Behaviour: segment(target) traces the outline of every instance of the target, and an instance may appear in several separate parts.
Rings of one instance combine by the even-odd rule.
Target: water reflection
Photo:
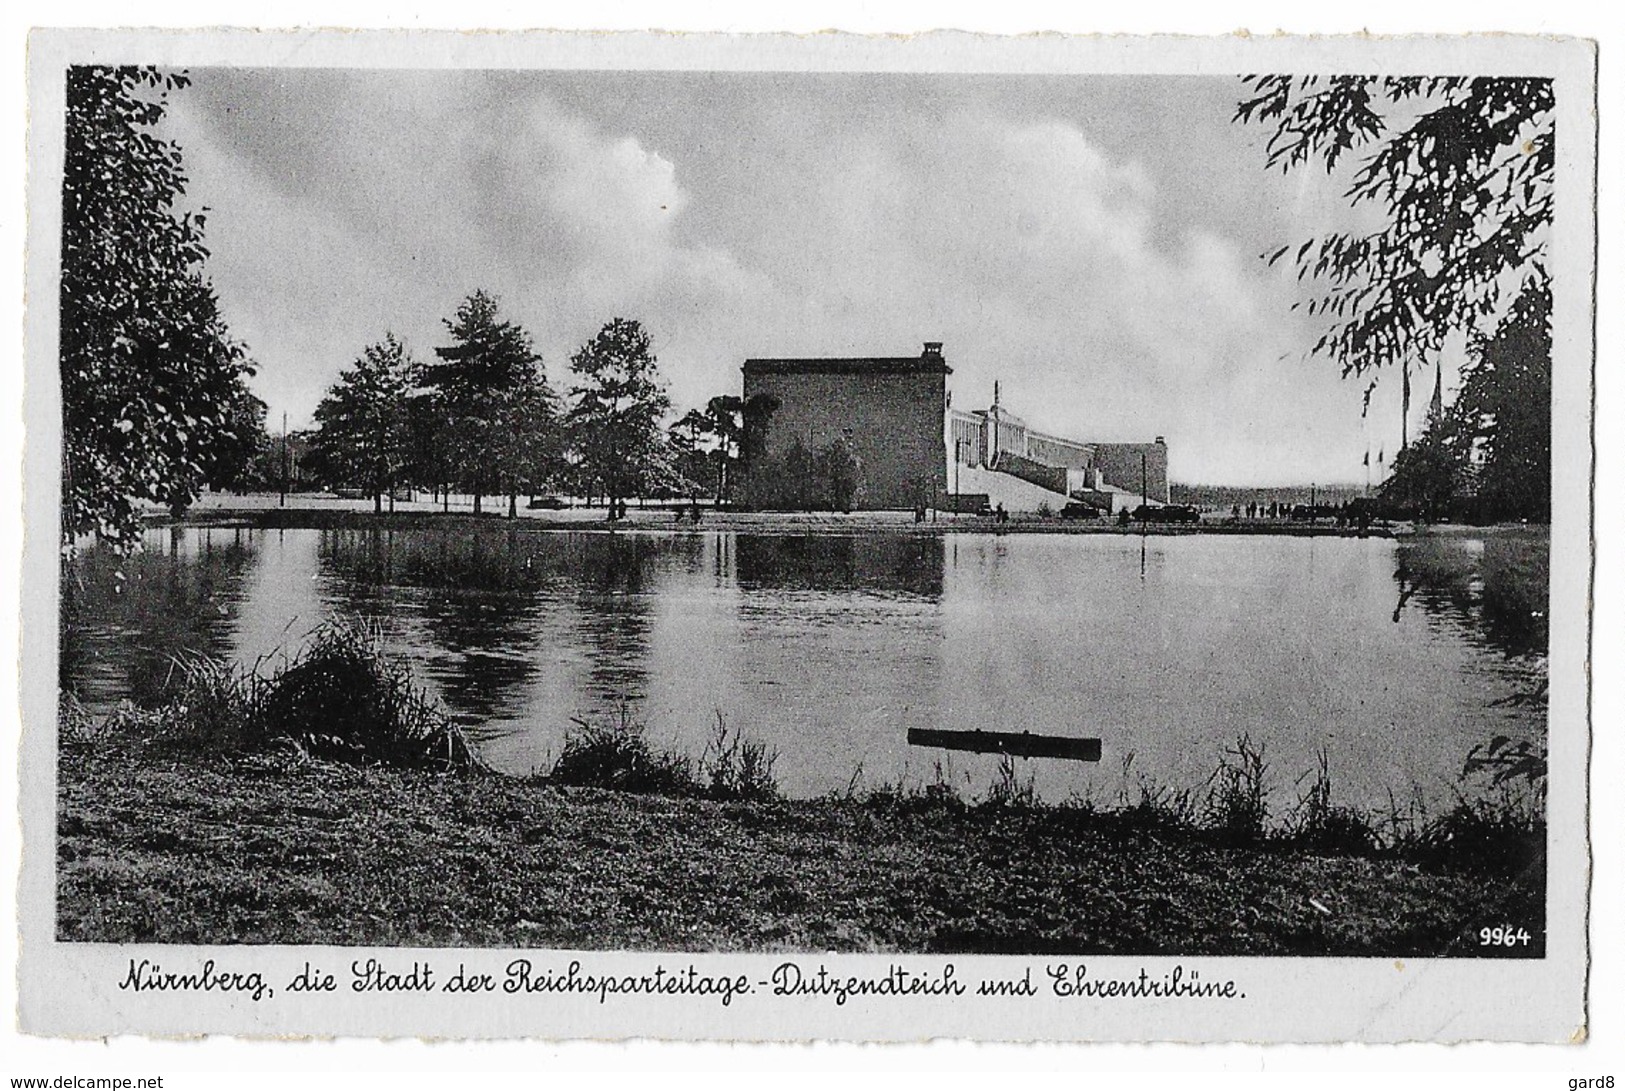
[[[125,559],[108,550],[89,549],[65,566],[61,578],[60,684],[98,711],[127,698],[146,705],[158,701],[173,678],[175,657],[190,654],[229,656],[245,579],[255,559],[252,534],[239,530],[188,531],[178,529],[147,534],[143,550]]]
[[[1545,653],[1548,643],[1549,536],[1541,530],[1505,530],[1490,534],[1433,534],[1406,540],[1397,546],[1395,576],[1399,594],[1392,618],[1397,623],[1413,597],[1431,616],[1454,626],[1474,641],[1511,657]]]
[[[191,649],[251,662],[337,613],[377,618],[390,645],[462,722],[488,730],[487,757],[513,772],[547,765],[576,715],[596,717],[629,700],[662,742],[698,755],[718,713],[781,753],[776,771],[791,796],[842,789],[861,766],[866,783],[930,775],[935,754],[906,747],[907,728],[987,729],[1103,738],[1107,755],[1099,767],[1033,762],[1041,795],[1111,798],[1125,754],[1136,754],[1134,768],[1175,786],[1204,783],[1218,755],[1244,731],[1267,747],[1284,795],[1326,746],[1346,802],[1378,802],[1417,783],[1452,784],[1466,750],[1520,712],[1499,707],[1502,656],[1544,648],[1545,538],[1500,532],[1410,541],[1091,535],[806,535],[526,531],[499,526],[451,531],[186,531],[148,535],[146,551],[125,562],[91,549],[66,570],[62,678],[93,701],[158,699],[174,653]],[[984,791],[997,763],[959,755],[948,760],[964,791]]]
[[[944,549],[943,538],[932,536],[871,535],[855,536],[785,536],[740,534],[735,540],[738,581],[744,588],[828,592],[865,591],[939,598],[943,592]]]

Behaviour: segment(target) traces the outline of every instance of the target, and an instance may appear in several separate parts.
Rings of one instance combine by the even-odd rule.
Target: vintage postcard
[[[1593,43],[1520,37],[1275,39],[50,31],[30,38],[21,1026],[32,1034],[1075,1041],[1580,1041],[1586,1036],[1587,792],[1596,105]]]

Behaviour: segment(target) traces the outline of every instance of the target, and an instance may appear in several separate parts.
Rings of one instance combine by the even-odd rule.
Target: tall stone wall
[[[1034,431],[1028,430],[1026,436],[1026,456],[1044,464],[1071,470],[1089,470],[1094,466],[1096,445],[1071,440]]]
[[[963,465],[978,466],[985,465],[987,460],[986,425],[986,416],[950,411],[950,455]]]
[[[1152,499],[1165,503],[1169,502],[1169,491],[1166,443],[1159,437],[1154,443],[1095,443],[1095,467],[1100,470],[1105,483],[1136,493],[1142,489],[1142,455],[1147,495]]]
[[[811,451],[845,439],[859,460],[861,487],[857,507],[864,510],[908,510],[919,504],[931,504],[947,487],[947,457],[944,428],[948,368],[940,355],[923,357],[825,360],[748,360],[744,368],[744,398],[770,394],[779,404],[764,430],[761,451],[765,462],[781,454],[797,440]],[[765,495],[764,483],[756,470],[749,470],[745,490],[746,504],[754,504],[753,496]]]

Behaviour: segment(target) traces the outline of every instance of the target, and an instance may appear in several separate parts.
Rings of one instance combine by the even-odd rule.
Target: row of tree
[[[318,407],[301,468],[326,487],[361,489],[372,496],[377,510],[403,486],[430,489],[444,498],[454,491],[470,494],[479,513],[487,496],[506,497],[509,516],[516,515],[519,495],[564,490],[614,507],[626,498],[656,496],[706,497],[717,505],[736,496],[741,469],[777,406],[772,399],[719,396],[667,426],[671,405],[647,332],[637,320],[615,318],[570,358],[571,387],[561,395],[551,387],[530,333],[500,315],[496,297],[476,290],[445,323],[449,344],[435,348],[435,361],[421,364],[392,333],[366,349],[331,387]]]
[[[1380,209],[1380,227],[1368,232],[1335,232],[1275,250],[1269,261],[1290,260],[1312,292],[1302,305],[1327,324],[1312,349],[1371,387],[1379,377],[1435,363],[1448,338],[1466,333],[1469,357],[1460,393],[1397,460],[1385,490],[1391,498],[1446,515],[1470,506],[1477,518],[1545,518],[1549,515],[1552,284],[1546,270],[1555,159],[1552,82],[1528,78],[1345,77],[1254,76],[1236,118],[1269,126],[1268,163],[1287,171],[1313,164],[1337,173],[1347,156],[1362,155],[1345,195],[1353,205]],[[204,215],[179,209],[186,182],[179,147],[156,134],[171,93],[187,85],[186,76],[133,67],[76,66],[66,73],[60,317],[64,543],[92,533],[127,549],[137,540],[143,502],[183,508],[205,487],[246,489],[287,471],[285,436],[280,467],[265,430],[265,405],[246,389],[254,365],[226,328],[204,268]],[[460,307],[435,362],[420,367],[392,336],[367,349],[322,402],[311,458],[324,479],[366,488],[380,498],[403,481],[499,497],[554,483],[615,499],[661,492],[730,496],[773,408],[719,397],[663,429],[670,405],[641,325],[613,320],[570,360],[575,383],[564,400],[550,390],[528,333],[498,316],[496,300],[478,291]],[[844,468],[833,455],[788,502],[839,503]]]
[[[325,395],[312,432],[271,442],[264,404],[247,389],[254,365],[226,327],[205,270],[204,215],[181,209],[186,183],[179,145],[157,134],[171,94],[187,86],[187,76],[140,67],[78,66],[67,71],[60,314],[60,369],[63,412],[61,533],[65,547],[90,534],[129,550],[139,538],[142,505],[156,503],[181,512],[206,488],[241,491],[287,485],[292,477],[370,492],[378,505],[404,485],[473,493],[476,511],[488,496],[506,497],[511,515],[522,492],[558,488],[611,502],[647,495],[707,496],[719,503],[736,495],[740,471],[775,407],[771,400],[720,396],[667,427],[670,404],[646,330],[634,320],[611,320],[569,360],[572,384],[562,396],[550,386],[529,332],[501,316],[496,298],[477,290],[445,324],[449,342],[422,364],[392,334],[366,348]]]
[[[610,502],[671,488],[672,460],[663,421],[671,406],[646,332],[636,320],[615,318],[570,358],[573,383],[564,399],[550,385],[529,331],[501,317],[496,297],[476,290],[445,323],[449,344],[435,348],[435,361],[420,364],[392,334],[367,348],[331,387],[317,409],[304,468],[326,486],[360,488],[373,495],[377,508],[402,485],[472,494],[476,513],[488,496],[506,497],[509,514],[516,514],[518,495],[552,489],[567,481]]]

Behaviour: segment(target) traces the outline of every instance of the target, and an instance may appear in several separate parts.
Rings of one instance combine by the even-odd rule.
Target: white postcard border
[[[20,1015],[26,1032],[71,1036],[147,1035],[360,1036],[918,1040],[937,1037],[1001,1040],[1250,1041],[1573,1041],[1583,1037],[1587,890],[1586,785],[1591,553],[1591,424],[1594,310],[1595,53],[1586,43],[1536,38],[991,38],[949,33],[900,39],[815,36],[460,34],[450,32],[52,31],[30,38],[30,213],[26,328],[22,793],[24,856],[20,892]],[[880,974],[892,963],[929,973],[952,963],[962,981],[1032,971],[1042,984],[1046,964],[1086,962],[1097,976],[1162,975],[1180,964],[1209,980],[1234,978],[1245,997],[1215,1008],[1202,1002],[1047,998],[1040,1002],[929,998],[893,1002],[740,996],[724,1007],[709,998],[517,999],[501,996],[455,1005],[436,995],[364,999],[348,993],[287,1003],[283,985],[309,961],[339,971],[372,957],[399,966],[426,959],[449,973],[460,961],[491,973],[522,953],[447,950],[133,947],[55,942],[54,857],[58,409],[54,362],[61,146],[61,70],[67,63],[135,61],[171,66],[230,64],[375,67],[498,67],[1217,73],[1306,70],[1548,75],[1557,77],[1559,147],[1553,239],[1554,347],[1548,955],[1540,961],[862,956],[523,952],[562,971],[575,958],[596,972],[645,974],[659,965],[764,981],[784,961],[846,973]],[[263,968],[278,997],[130,996],[116,987],[131,959]]]

